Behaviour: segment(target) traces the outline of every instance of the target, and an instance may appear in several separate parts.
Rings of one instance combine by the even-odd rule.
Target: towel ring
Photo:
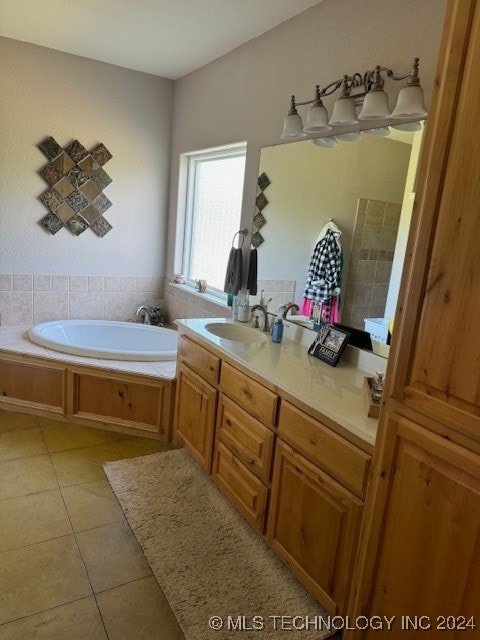
[[[237,236],[241,236],[241,242],[239,239],[239,247],[237,248],[242,248],[244,244],[245,236],[249,235],[248,234],[248,229],[247,228],[243,229],[242,229],[235,233],[232,239],[232,249],[234,246],[235,240]]]

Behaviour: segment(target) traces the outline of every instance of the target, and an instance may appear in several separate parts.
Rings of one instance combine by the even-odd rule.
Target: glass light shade
[[[409,86],[403,87],[399,93],[396,106],[390,117],[394,119],[397,118],[403,118],[416,117],[421,118],[427,116],[427,111],[424,104],[423,89],[418,85],[416,86]]]
[[[290,114],[285,117],[284,124],[284,128],[281,137],[283,139],[302,138],[307,136],[303,131],[303,123],[301,117],[297,114]]]
[[[349,98],[339,98],[334,105],[332,116],[328,124],[357,124],[358,122],[353,99]]]
[[[362,133],[370,135],[387,137],[386,136],[390,135],[390,131],[388,127],[374,127],[376,128],[366,129],[368,130],[363,130]]]
[[[312,140],[313,144],[314,144],[319,147],[328,148],[334,148],[338,146],[338,143],[335,137],[331,136],[324,136],[326,137],[317,138]]]
[[[360,132],[347,132],[349,133],[336,134],[337,139],[347,142],[353,142],[361,140],[361,136]]]
[[[389,117],[391,112],[388,103],[388,97],[385,91],[381,90],[373,90],[365,95],[363,106],[358,116],[358,120],[376,120],[374,119]]]
[[[307,114],[307,118],[305,127],[303,129],[304,132],[309,133],[320,133],[331,129],[332,128],[328,123],[328,114],[326,109],[323,105],[321,106],[312,106],[309,110]]]
[[[393,128],[401,131],[405,131],[412,132],[419,131],[422,127],[421,123],[417,121],[416,121],[411,122],[398,124],[395,124],[389,125]]]

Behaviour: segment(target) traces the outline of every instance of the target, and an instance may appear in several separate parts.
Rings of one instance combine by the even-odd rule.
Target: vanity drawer
[[[227,363],[223,361],[220,379],[221,390],[236,401],[247,411],[266,425],[274,426],[275,422],[276,411],[278,399],[275,394]]]
[[[185,363],[192,369],[201,375],[207,381],[213,383],[217,383],[219,378],[220,364],[220,359],[199,345],[194,342],[184,335],[180,335],[178,343],[178,355],[181,361]]]
[[[371,456],[356,447],[317,421],[284,400],[280,409],[278,434],[297,450],[341,482],[345,486],[351,489],[359,495],[364,496],[366,491],[371,460]]]
[[[274,437],[274,433],[222,394],[218,407],[217,428],[217,436],[251,471],[265,482],[269,482],[272,460]]]
[[[222,443],[217,441],[215,451],[212,473],[212,477],[222,491],[239,510],[242,514],[261,534],[264,530],[268,492],[267,487],[241,463],[230,450],[225,447]]]

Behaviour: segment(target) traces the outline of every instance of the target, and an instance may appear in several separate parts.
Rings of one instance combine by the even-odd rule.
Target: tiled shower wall
[[[398,231],[401,209],[400,204],[360,198],[358,202],[352,249],[344,293],[345,298],[342,316],[342,323],[364,330],[364,319],[384,316],[394,253]]]
[[[0,274],[0,325],[30,325],[52,320],[67,319],[130,320],[134,318],[136,308],[142,304],[153,304],[164,297],[164,278],[160,277],[79,276],[69,275]]]

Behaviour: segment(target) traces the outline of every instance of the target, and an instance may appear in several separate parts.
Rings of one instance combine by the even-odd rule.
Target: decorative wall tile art
[[[48,160],[52,160],[61,154],[63,150],[57,142],[52,137],[48,137],[42,142],[38,146],[39,148]]]
[[[103,191],[112,181],[109,175],[101,168],[92,172],[91,178],[98,188]]]
[[[112,229],[110,223],[101,215],[96,221],[91,224],[91,228],[98,236],[102,237]]]
[[[264,239],[259,230],[268,222],[263,214],[263,211],[268,204],[268,200],[263,191],[272,183],[266,174],[267,173],[262,173],[257,180],[256,209],[253,220],[252,245],[256,248],[260,246],[264,241]]]
[[[50,187],[38,197],[49,211],[39,222],[42,227],[52,235],[56,234],[62,227],[66,227],[71,233],[77,236],[90,227],[97,236],[102,237],[113,228],[103,215],[113,204],[102,191],[113,181],[102,167],[111,159],[112,155],[104,145],[100,143],[89,152],[78,140],[74,140],[63,149],[53,137],[49,136],[37,146],[49,162],[38,173]]]
[[[55,213],[50,212],[39,222],[47,231],[53,235],[56,233],[64,226],[63,223]]]
[[[68,145],[65,149],[65,151],[73,161],[75,163],[77,163],[83,159],[88,155],[88,152],[78,140],[74,140],[73,142]]]
[[[102,193],[101,193],[93,200],[92,204],[102,215],[112,204],[108,198]]]
[[[263,191],[271,184],[269,183],[271,183],[268,177],[265,173],[262,173],[259,177],[257,181],[258,186],[262,192]]]
[[[66,225],[74,235],[78,236],[82,233],[87,229],[89,225],[87,221],[83,217],[77,214],[73,217],[69,219]]]
[[[101,166],[102,166],[112,158],[112,156],[108,150],[103,144],[99,144],[96,148],[92,150],[91,154],[94,160]]]
[[[256,200],[256,205],[259,210],[262,211],[268,203],[268,200],[263,192],[261,192],[257,195]]]
[[[40,199],[43,203],[50,211],[55,212],[57,208],[61,205],[63,201],[61,197],[57,193],[54,189],[46,191],[40,195]]]

